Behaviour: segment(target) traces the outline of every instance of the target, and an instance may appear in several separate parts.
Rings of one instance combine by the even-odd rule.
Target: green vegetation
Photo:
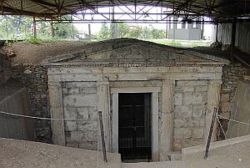
[[[37,36],[35,39],[33,36],[33,20],[31,17],[17,16],[0,16],[0,39],[13,40],[25,40],[29,42],[34,44],[38,44],[42,42],[42,40],[50,40],[54,39],[58,40],[63,39],[74,38],[78,33],[76,29],[72,23],[53,23],[53,25],[49,22],[38,22],[36,23],[37,31]]]
[[[26,38],[26,41],[31,44],[40,44],[44,41],[43,40],[32,36],[28,38]]]
[[[116,30],[114,30],[113,25],[108,25],[104,23],[104,25],[103,23],[101,29],[99,32],[97,36],[97,39],[100,40],[108,39],[112,38],[112,31],[116,31],[115,34],[117,34],[118,37],[114,37],[116,38],[120,37],[125,38],[130,38],[147,39],[162,39],[166,37],[166,34],[164,30],[160,30],[156,29],[152,26],[151,25],[147,27],[135,26],[129,26],[128,24],[124,23],[114,23],[118,25],[116,25]]]
[[[18,40],[24,40],[32,44],[40,44],[45,42],[69,39],[75,39],[79,34],[75,26],[71,23],[59,23],[41,22],[37,22],[36,26],[37,28],[37,37],[33,37],[33,20],[31,17],[17,16],[0,16],[0,39],[7,40],[17,41]],[[155,29],[152,25],[144,26],[146,27],[132,25],[134,26],[123,23],[109,24],[103,23],[100,30],[97,34],[96,39],[91,39],[90,41],[102,40],[121,37],[126,38],[135,38],[149,41],[166,45],[180,47],[186,47],[209,46],[211,42],[200,40],[195,41],[179,40],[166,39],[166,34],[165,30]]]
[[[180,47],[189,47],[189,48],[201,46],[210,46],[211,42],[212,41],[198,40],[185,40],[169,39],[148,39],[150,40],[145,39],[145,40],[157,43],[171,46]]]

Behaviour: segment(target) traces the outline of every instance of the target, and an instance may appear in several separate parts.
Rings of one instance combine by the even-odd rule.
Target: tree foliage
[[[33,20],[31,17],[19,16],[0,16],[0,39],[27,39],[31,37],[33,33]],[[77,30],[72,23],[55,23],[53,27],[54,27],[55,38],[74,38],[77,33],[78,33]],[[36,24],[38,37],[43,39],[52,38],[52,28],[50,23],[48,22],[37,22]]]
[[[114,23],[112,24],[117,24],[117,30],[114,31],[118,31],[119,36],[117,38],[121,37],[124,38],[132,38],[149,39],[162,39],[166,37],[166,32],[163,30],[155,29],[152,25],[144,27],[138,26],[129,26],[128,24],[124,23]],[[97,37],[101,40],[105,39],[109,39],[112,38],[112,29],[110,25],[104,24],[103,24],[100,31],[99,32]]]

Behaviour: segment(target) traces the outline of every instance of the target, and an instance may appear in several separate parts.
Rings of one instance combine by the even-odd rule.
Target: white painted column
[[[205,130],[205,142],[206,142],[209,132],[209,131],[211,124],[213,113],[215,106],[218,110],[219,106],[220,98],[220,93],[222,81],[220,80],[211,80],[210,82],[209,80],[208,89],[207,106],[205,122],[206,123]],[[212,137],[213,142],[216,138],[216,126],[214,126],[213,135],[213,139]]]
[[[168,156],[171,151],[172,147],[173,131],[173,123],[174,99],[174,85],[175,81],[173,80],[163,80],[162,93],[162,112],[161,123],[160,146],[160,159],[161,161],[165,161],[168,160]]]
[[[58,82],[54,82],[56,83],[50,83],[49,82],[48,87],[50,102],[50,110],[51,118],[58,118],[63,119],[64,117],[63,102],[62,87],[60,83]],[[64,121],[51,121],[52,135],[52,139],[54,144],[61,145],[65,146],[65,136],[64,125]]]
[[[98,111],[102,111],[103,117],[104,132],[105,138],[106,148],[107,152],[109,152],[111,151],[110,146],[111,146],[110,143],[111,137],[110,139],[111,134],[110,120],[110,97],[109,86],[109,82],[101,81],[102,82],[97,82],[97,87],[98,105]]]

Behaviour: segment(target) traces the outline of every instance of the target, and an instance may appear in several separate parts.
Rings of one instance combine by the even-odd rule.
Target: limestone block
[[[87,106],[97,106],[97,95],[95,94],[89,94],[85,95],[71,95],[64,97],[64,102],[67,107],[67,105],[70,106],[78,107]]]
[[[207,85],[208,83],[208,82],[204,80],[205,81],[200,81],[196,80],[198,81],[194,80],[196,81],[179,81],[177,82],[177,86],[192,86]]]
[[[97,121],[79,121],[78,124],[78,130],[81,131],[96,131],[98,129],[97,126],[97,124],[98,126]]]
[[[87,120],[89,119],[89,108],[87,107],[78,107],[77,109],[78,115],[78,119]]]
[[[82,138],[82,132],[80,131],[74,131],[70,132],[70,140],[74,142],[80,142]]]
[[[205,119],[201,119],[203,120],[200,120],[199,124],[201,124],[199,126],[204,128],[205,126]]]
[[[181,139],[174,139],[173,144],[173,150],[176,151],[180,151],[182,148],[183,140]]]
[[[190,127],[188,128],[193,127],[195,126],[195,123],[193,119],[192,118],[188,118],[190,119],[187,119],[185,123],[185,127]]]
[[[200,127],[200,120],[205,120],[203,119],[194,119],[192,120],[193,122],[193,127]]]
[[[194,90],[195,90],[193,86],[178,86],[176,87],[175,88],[175,92],[177,93],[190,92],[194,92]]]
[[[68,106],[67,105],[64,109],[64,118],[69,120],[73,120],[77,119],[77,112],[76,108]]]
[[[204,129],[202,128],[194,128],[192,132],[192,138],[199,139],[199,138],[203,138],[204,134]]]
[[[79,147],[79,143],[75,142],[67,142],[66,145],[68,147],[78,148]]]
[[[82,134],[81,141],[86,141],[84,142],[93,141],[97,141],[98,139],[98,131],[94,131],[84,130],[86,131],[82,131]]]
[[[96,87],[96,82],[66,82],[65,84],[65,88],[81,88],[92,87]]]
[[[198,104],[202,104],[203,102],[203,94],[197,93],[185,93],[184,96],[184,103],[185,105]]]
[[[97,142],[98,141],[85,141],[87,142],[83,141],[79,144],[79,148],[81,148],[91,150],[96,150],[98,145]]]
[[[185,106],[175,106],[175,111],[174,109],[175,115],[175,117],[187,118],[192,117],[192,106],[187,106],[189,105]]]
[[[98,112],[96,108],[97,107],[89,109],[89,119],[92,121],[97,121],[98,119]]]
[[[175,96],[175,102],[174,100],[175,104],[176,105],[182,105],[183,97],[182,93],[176,93]]]
[[[175,119],[174,122],[174,127],[177,128],[181,128],[185,126],[185,120],[179,119]]]
[[[183,147],[189,147],[199,145],[204,143],[204,140],[202,139],[184,139],[183,143]]]
[[[77,129],[77,122],[75,121],[65,121],[65,131],[76,131]]]
[[[184,135],[184,128],[175,128],[174,131],[174,138],[181,139],[183,139]]]
[[[185,128],[183,134],[184,132],[184,137],[185,139],[190,138],[191,138],[192,134],[192,130],[189,128]]]
[[[67,94],[79,94],[79,88],[67,88]]]
[[[83,94],[92,94],[97,93],[97,87],[83,87],[85,88],[80,88],[80,93]]]
[[[208,86],[207,85],[204,85],[200,86],[196,86],[195,88],[195,92],[207,92],[208,88]]]
[[[196,118],[201,118],[204,113],[204,106],[200,105],[194,105],[193,108],[193,117]]]

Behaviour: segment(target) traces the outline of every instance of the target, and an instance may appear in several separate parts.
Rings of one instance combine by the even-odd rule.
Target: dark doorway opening
[[[135,160],[142,161],[151,161],[151,93],[120,93],[119,96],[119,152],[121,155],[123,161]]]

